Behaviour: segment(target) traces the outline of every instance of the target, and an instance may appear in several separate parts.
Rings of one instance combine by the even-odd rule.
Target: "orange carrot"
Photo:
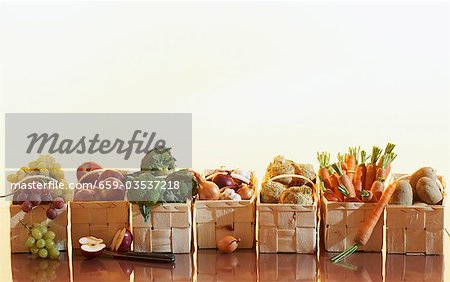
[[[386,146],[383,154],[380,158],[377,164],[377,168],[381,168],[384,158],[385,155],[392,153],[392,152],[396,145],[391,143],[388,143]]]
[[[380,167],[377,168],[376,176],[376,180],[380,180],[385,181],[388,175],[388,169],[387,171],[388,166],[396,156],[396,154],[394,153],[390,153],[383,156],[383,161]]]
[[[329,166],[330,154],[325,152],[319,153],[318,151],[317,156],[317,158],[319,162],[320,168],[318,172],[318,174],[321,180],[324,181],[329,178],[330,175],[329,170]]]
[[[357,167],[356,169],[355,178],[354,177],[353,182],[355,189],[356,193],[361,192],[364,187],[365,178],[366,172],[366,167],[365,163],[367,159],[366,157],[366,153],[363,149],[360,153],[360,158],[361,156],[360,162]]]
[[[385,188],[384,181],[380,180],[377,180],[373,182],[372,186],[370,191],[372,192],[373,196],[377,201],[380,199],[383,192]]]
[[[349,153],[345,155],[345,162],[350,180],[353,181],[353,180],[355,176],[355,172],[357,164],[357,158],[359,154],[360,147],[350,147],[349,149]]]
[[[386,189],[383,193],[380,199],[376,204],[373,210],[360,226],[354,239],[355,243],[354,245],[348,248],[339,254],[335,256],[330,259],[333,263],[337,263],[341,261],[351,255],[358,250],[359,246],[363,246],[367,243],[371,236],[373,231],[381,216],[385,208],[389,202],[395,190],[395,182],[392,182]]]
[[[373,193],[370,191],[366,190],[362,190],[360,196],[361,194],[361,198],[363,202],[370,203],[376,202],[376,199],[373,197]]]
[[[376,164],[378,159],[381,152],[381,150],[379,147],[373,146],[371,160],[371,162],[367,164],[366,174],[364,184],[364,189],[366,190],[370,190],[374,181],[376,180],[376,176],[377,166]]]
[[[336,196],[332,190],[328,189],[326,189],[323,193],[325,198],[329,201],[338,202],[341,200]]]
[[[360,227],[355,238],[355,242],[359,245],[364,246],[370,238],[374,228],[376,225],[382,214],[384,209],[389,202],[395,190],[395,182],[392,182],[386,189],[379,200],[369,216],[365,220]]]
[[[329,177],[331,183],[332,191],[334,191],[335,195],[342,201],[344,200],[344,195],[338,190],[339,186],[338,175],[336,173],[332,173],[334,174],[330,175],[330,179]]]
[[[345,175],[346,173],[347,175],[348,169],[347,165],[345,161],[346,156],[345,154],[343,155],[340,153],[338,153],[337,157],[339,165],[340,165],[341,169]]]
[[[397,154],[393,153],[391,153],[392,156],[386,167],[386,175],[390,175],[389,174],[391,170],[391,164],[395,159],[397,156]]]
[[[343,186],[348,192],[348,197],[351,198],[356,198],[356,194],[355,189],[352,182],[348,176],[349,175],[344,174],[339,164],[335,163],[331,165],[332,167],[338,175],[338,178],[339,184]]]

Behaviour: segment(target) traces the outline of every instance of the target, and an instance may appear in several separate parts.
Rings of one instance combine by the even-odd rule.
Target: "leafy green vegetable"
[[[145,173],[134,174],[128,176],[126,181],[129,188],[127,193],[128,199],[132,204],[137,204],[146,222],[148,222],[150,210],[150,208],[158,204],[160,201],[163,191],[160,189],[161,185],[154,186],[153,183],[158,183],[161,179],[155,176],[150,172],[143,172]]]
[[[141,171],[128,175],[126,181],[126,186],[128,189],[128,200],[133,204],[137,205],[146,222],[148,222],[150,214],[150,210],[157,205],[163,203],[183,203],[197,194],[198,190],[198,185],[191,171],[185,169],[176,171],[175,158],[173,158],[170,152],[171,148],[154,148],[148,152],[142,160],[141,165]]]
[[[170,148],[154,148],[147,153],[144,157],[141,162],[141,171],[151,171],[156,172],[157,175],[167,175],[171,172],[175,170],[176,166],[175,161],[177,160],[171,155]]]
[[[166,189],[163,198],[163,202],[184,202],[188,199],[190,199],[197,194],[198,190],[198,185],[192,173],[188,170],[184,169],[185,170],[180,170],[172,173],[165,178],[165,182],[167,183],[167,186],[173,189]]]

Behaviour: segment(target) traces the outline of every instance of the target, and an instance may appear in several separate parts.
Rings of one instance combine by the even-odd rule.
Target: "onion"
[[[252,189],[246,185],[244,186],[242,186],[237,192],[237,194],[239,194],[241,198],[241,199],[246,200],[251,199],[254,193],[253,189]]]
[[[219,187],[213,182],[204,180],[197,172],[194,172],[194,175],[198,183],[198,195],[200,200],[218,200],[220,197]]]
[[[228,174],[216,174],[212,179],[213,182],[220,188],[226,187],[227,186],[231,186],[235,185],[235,182],[234,182],[232,177]]]
[[[227,235],[217,241],[217,248],[222,252],[227,253],[231,253],[235,251],[237,249],[238,245],[238,244],[241,240],[240,238],[236,238],[230,235]]]

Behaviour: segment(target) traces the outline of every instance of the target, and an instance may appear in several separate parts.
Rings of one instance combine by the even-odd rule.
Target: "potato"
[[[412,205],[413,201],[413,192],[412,188],[410,184],[407,180],[401,180],[396,183],[395,190],[391,198],[389,203],[391,204],[406,205]]]
[[[416,186],[416,191],[419,199],[424,202],[431,205],[435,205],[441,201],[443,197],[441,192],[437,184],[436,179],[434,179],[427,177],[422,177],[417,181]]]
[[[437,176],[433,168],[429,167],[423,167],[412,174],[410,178],[409,183],[411,184],[413,191],[414,201],[420,200],[419,199],[416,190],[417,181],[422,177],[428,177],[432,179],[437,179]]]
[[[425,176],[436,180],[437,178],[437,176],[433,168],[429,167],[423,167],[412,174],[409,181],[413,189],[417,188],[416,187],[416,185],[419,179]]]

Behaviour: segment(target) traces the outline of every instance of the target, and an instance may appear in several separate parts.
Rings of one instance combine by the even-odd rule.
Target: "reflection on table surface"
[[[194,254],[176,254],[176,264],[164,264],[104,258],[95,258],[91,260],[85,260],[76,250],[73,255],[71,271],[67,253],[62,253],[60,261],[35,259],[26,254],[15,254],[11,256],[12,266],[12,276],[15,281],[69,281],[72,276],[74,281],[192,281],[196,279],[202,281],[269,281],[383,281],[383,259],[381,253],[357,253],[346,259],[345,263],[333,264],[328,259],[335,254],[322,253],[318,262],[316,255],[286,254],[261,254],[257,257],[255,250],[243,250],[230,254],[222,254],[215,250],[200,250]],[[385,281],[444,281],[444,256],[420,256],[386,255],[386,265],[384,271]]]
[[[333,264],[329,259],[336,254],[330,253],[323,253],[320,258],[319,269],[320,281],[383,281],[383,269],[382,265],[383,259],[381,253],[355,253],[341,263],[337,264]]]

